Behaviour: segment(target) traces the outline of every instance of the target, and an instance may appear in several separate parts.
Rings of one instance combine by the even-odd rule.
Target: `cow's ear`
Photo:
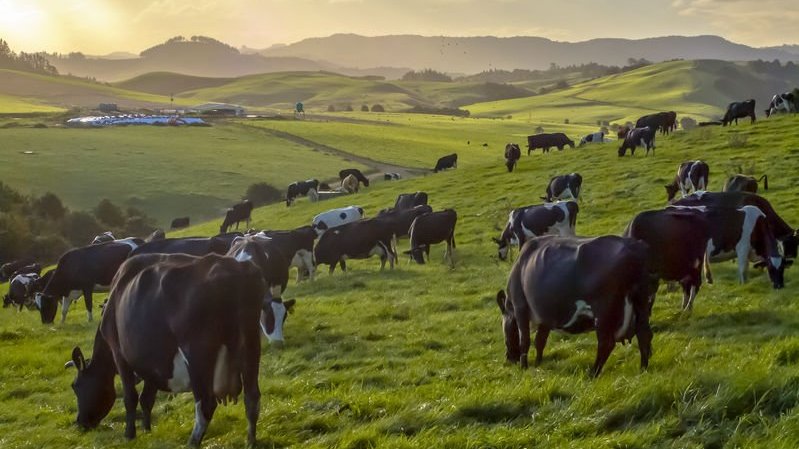
[[[504,290],[499,290],[496,296],[496,300],[498,305],[503,315],[506,311],[505,305],[506,297],[507,299],[506,294]]]
[[[73,365],[79,372],[85,369],[86,365],[85,359],[80,348],[76,346],[73,350],[72,355],[72,360],[65,365],[65,369]]]
[[[296,300],[295,299],[292,299],[284,301],[284,305],[288,313],[293,313],[295,304],[296,304]]]

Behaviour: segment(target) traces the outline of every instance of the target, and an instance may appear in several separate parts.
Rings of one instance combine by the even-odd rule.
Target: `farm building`
[[[246,111],[242,106],[233,104],[217,103],[206,103],[190,108],[190,110],[203,114],[214,115],[231,115],[238,116],[245,115]]]

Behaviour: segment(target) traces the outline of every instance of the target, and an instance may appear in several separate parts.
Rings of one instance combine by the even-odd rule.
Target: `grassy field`
[[[224,210],[244,195],[248,186],[257,182],[267,182],[281,190],[292,181],[314,177],[324,179],[337,178],[338,170],[349,167],[367,169],[363,165],[312,150],[306,147],[274,137],[256,129],[226,124],[206,128],[134,127],[100,129],[26,128],[0,129],[0,180],[25,193],[40,195],[48,191],[58,194],[69,207],[81,210],[93,208],[104,197],[116,202],[141,208],[165,226],[175,217],[188,215],[195,222],[221,215]]]
[[[397,270],[378,273],[378,260],[351,261],[349,274],[321,275],[313,283],[291,284],[285,297],[299,300],[286,326],[287,345],[282,352],[263,347],[261,363],[262,415],[257,428],[262,447],[343,448],[516,448],[520,447],[595,448],[794,448],[799,446],[799,307],[794,300],[799,292],[795,268],[786,272],[786,289],[773,292],[764,273],[753,269],[749,284],[737,285],[733,262],[715,265],[716,285],[702,287],[692,314],[679,313],[680,294],[661,291],[653,313],[654,353],[648,372],[639,373],[637,346],[617,346],[599,380],[586,377],[597,347],[594,335],[552,335],[541,367],[525,371],[504,365],[504,347],[494,295],[505,283],[510,263],[497,263],[491,236],[496,236],[509,208],[536,202],[551,175],[579,170],[585,179],[576,230],[583,236],[620,232],[637,211],[664,206],[664,183],[671,179],[680,161],[700,158],[710,163],[710,188],[718,190],[735,166],[770,175],[770,190],[765,194],[782,216],[795,227],[799,221],[795,199],[799,190],[799,140],[794,133],[799,117],[783,117],[728,129],[700,129],[659,140],[656,157],[618,158],[613,143],[522,158],[515,173],[507,174],[496,150],[453,171],[404,181],[376,184],[359,194],[320,203],[300,202],[293,208],[277,205],[253,211],[256,228],[286,228],[308,223],[316,212],[341,205],[360,204],[370,215],[393,202],[398,192],[428,191],[434,209],[453,207],[459,212],[457,266],[453,271],[442,264],[443,247],[434,247],[431,263],[420,267],[403,261]],[[76,305],[64,326],[42,327],[35,313],[0,310],[0,446],[12,448],[120,447],[124,448],[183,447],[193,423],[192,396],[160,394],[154,410],[154,431],[128,444],[123,439],[124,411],[120,400],[98,430],[82,433],[73,426],[76,403],[69,386],[75,372],[61,368],[76,344],[88,353],[97,323],[85,323],[85,312]],[[246,438],[243,405],[218,408],[204,447],[242,447]],[[183,231],[182,235],[215,233],[217,224],[212,222]],[[498,135],[507,132],[500,121],[491,121]]]
[[[23,113],[55,113],[63,111],[65,109],[59,107],[42,104],[33,99],[28,99],[17,96],[6,95],[0,94],[0,114]]]

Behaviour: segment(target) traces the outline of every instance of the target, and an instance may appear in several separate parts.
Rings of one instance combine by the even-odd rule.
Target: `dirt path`
[[[424,175],[431,172],[430,170],[403,166],[391,164],[356,155],[345,151],[312,141],[296,135],[282,131],[258,127],[257,129],[279,138],[284,139],[320,152],[331,154],[346,160],[352,161],[370,167],[365,173],[370,180],[375,179],[383,179],[383,173],[398,173],[402,179]]]

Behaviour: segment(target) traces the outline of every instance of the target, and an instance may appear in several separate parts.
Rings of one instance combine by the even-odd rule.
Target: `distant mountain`
[[[656,62],[678,59],[716,59],[732,61],[765,60],[799,60],[794,46],[774,48],[756,48],[734,43],[717,36],[671,36],[635,40],[625,39],[597,39],[581,42],[558,42],[539,37],[430,37],[414,35],[397,35],[370,37],[351,34],[336,34],[328,37],[306,39],[289,45],[262,50],[260,54],[269,57],[292,57],[330,61],[335,64],[348,67],[409,67],[415,69],[428,68],[451,73],[475,73],[490,69],[546,69],[552,64],[565,65],[595,62],[610,65],[625,65],[629,58],[643,58]]]

